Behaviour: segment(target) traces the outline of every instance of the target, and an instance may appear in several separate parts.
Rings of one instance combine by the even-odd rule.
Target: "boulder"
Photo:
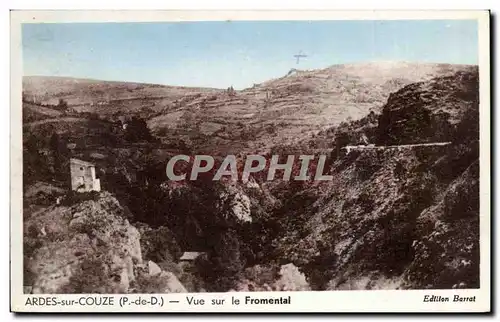
[[[160,274],[162,271],[160,267],[155,263],[152,261],[148,261],[148,272],[150,276],[154,276]]]
[[[186,289],[181,283],[178,279],[173,273],[169,272],[162,271],[159,276],[166,279],[167,280],[167,284],[163,292],[164,293],[186,293],[187,291]]]
[[[130,282],[134,280],[134,264],[142,262],[139,232],[123,216],[123,209],[115,198],[107,192],[102,192],[97,200],[87,200],[68,207],[62,206],[54,208],[48,208],[43,212],[25,221],[26,241],[35,240],[36,249],[31,250],[29,258],[25,258],[27,268],[31,277],[28,286],[32,286],[32,294],[59,293],[123,293],[127,292]],[[37,231],[30,227],[46,227],[44,238],[29,235],[29,231]]]

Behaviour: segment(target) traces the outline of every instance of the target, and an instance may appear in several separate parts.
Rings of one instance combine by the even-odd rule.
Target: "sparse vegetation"
[[[145,225],[140,228],[141,238],[141,245],[142,255],[145,260],[150,260],[161,265],[165,265],[165,262],[177,262],[182,254],[181,248],[178,245],[174,235],[167,227],[163,226],[156,228],[152,228]]]
[[[327,70],[325,78],[317,78],[312,72],[271,81],[247,91],[219,90],[168,89],[163,87],[101,84],[92,89],[93,102],[110,91],[117,95],[125,91],[132,98],[89,105],[88,110],[63,118],[53,112],[68,102],[87,102],[86,91],[77,99],[66,93],[60,106],[47,106],[41,116],[33,105],[27,106],[23,160],[25,185],[31,186],[43,179],[62,190],[66,175],[54,176],[68,170],[65,161],[69,155],[107,154],[98,162],[103,171],[102,186],[114,194],[42,192],[27,196],[25,202],[25,283],[34,284],[46,272],[31,264],[50,260],[48,253],[72,243],[97,253],[57,254],[59,261],[76,258],[74,263],[65,263],[73,272],[63,292],[162,292],[169,289],[167,274],[151,276],[135,273],[141,266],[138,259],[156,262],[163,272],[173,273],[189,291],[226,291],[239,287],[242,280],[249,280],[251,287],[278,288],[279,271],[283,264],[294,263],[313,290],[354,288],[359,277],[371,282],[358,287],[372,288],[377,278],[403,281],[396,287],[411,288],[451,287],[461,282],[477,287],[478,211],[478,109],[474,70],[419,83],[400,78],[377,87],[350,73]],[[335,179],[319,184],[276,180],[270,183],[256,175],[250,185],[213,182],[208,175],[194,182],[171,182],[165,178],[165,160],[178,153],[243,154],[257,150],[282,156],[316,153],[316,149],[332,152],[324,170]],[[451,140],[451,146],[428,149],[354,151],[346,156],[341,149],[347,145],[364,144],[368,143],[391,144]],[[198,251],[206,253],[190,265],[178,264],[183,251]],[[379,115],[376,104],[385,100],[389,92],[403,85],[408,85],[392,94]],[[60,207],[51,207],[58,195],[65,195]],[[242,222],[237,210],[252,218],[252,222]],[[128,285],[128,274],[136,274],[136,281]],[[129,115],[124,116],[124,106],[131,108]],[[214,130],[206,129],[212,120]],[[68,150],[69,142],[76,145]]]
[[[135,284],[135,292],[143,294],[154,294],[163,293],[168,289],[169,281],[168,277],[162,275],[152,276],[139,275],[136,280],[134,286]]]
[[[126,140],[130,142],[151,141],[153,137],[144,119],[137,117],[133,116],[127,124],[125,135]]]
[[[65,206],[72,206],[80,203],[86,201],[93,200],[91,201],[96,201],[99,197],[99,192],[94,191],[86,192],[80,192],[70,191],[62,199],[61,204]]]
[[[234,230],[230,229],[228,230],[219,232],[218,240],[214,245],[207,261],[202,263],[199,270],[202,275],[207,287],[210,291],[221,292],[227,291],[234,288],[237,282],[241,277],[245,263],[244,258],[242,258],[240,250],[240,241]]]
[[[84,259],[78,269],[70,278],[69,283],[60,289],[60,293],[88,293],[92,294],[96,293],[101,294],[118,293],[121,291],[112,283],[113,281],[119,282],[119,275],[114,275],[109,272],[103,258],[98,258],[92,255],[92,257]]]
[[[62,110],[66,110],[68,108],[68,104],[65,100],[61,98],[58,103],[56,107],[58,108],[56,109]]]

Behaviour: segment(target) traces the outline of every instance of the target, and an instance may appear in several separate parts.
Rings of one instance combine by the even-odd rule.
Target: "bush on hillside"
[[[234,230],[230,229],[219,233],[218,242],[213,245],[212,250],[208,256],[208,260],[200,263],[199,270],[204,280],[209,291],[220,292],[227,291],[234,288],[237,282],[241,277],[245,263],[240,251],[240,242]]]
[[[162,263],[166,261],[171,262],[176,262],[182,254],[181,249],[177,243],[173,234],[167,227],[163,226],[156,228],[151,228],[144,224],[139,227],[141,235],[141,239],[140,241],[143,260],[150,260],[156,263]]]
[[[126,140],[130,142],[148,141],[152,141],[153,137],[149,129],[145,120],[141,118],[134,116],[130,121],[126,129],[125,136]]]
[[[63,294],[70,293],[95,293],[99,294],[116,293],[120,291],[113,282],[120,283],[119,276],[111,274],[108,270],[108,265],[106,265],[106,256],[98,257],[94,255],[88,258],[85,258],[79,266],[77,271],[69,278],[69,283],[62,287],[59,292]]]
[[[79,203],[86,201],[97,201],[100,195],[99,192],[95,191],[85,192],[79,192],[71,191],[62,199],[61,204],[65,206],[72,206]]]

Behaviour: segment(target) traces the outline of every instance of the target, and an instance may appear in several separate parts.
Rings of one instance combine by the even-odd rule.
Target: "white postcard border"
[[[91,10],[81,11],[52,11],[11,11],[11,18],[11,165],[10,189],[11,246],[11,310],[17,312],[282,312],[486,312],[490,310],[491,294],[491,251],[490,219],[491,213],[490,116],[490,52],[489,11],[445,10],[428,11],[130,11]],[[39,296],[23,294],[22,235],[22,141],[21,92],[22,82],[21,23],[92,22],[176,21],[259,20],[364,20],[477,19],[479,38],[480,119],[480,289],[458,290],[338,291],[318,292],[258,292],[174,294],[158,294],[164,301],[179,300],[179,303],[166,305],[162,307],[147,305],[122,307],[118,304],[111,306],[82,305],[30,307],[26,305],[27,299]],[[292,301],[290,305],[261,305],[189,306],[185,300],[188,295],[205,299],[209,304],[212,299],[223,298],[230,304],[233,296],[243,300],[247,296],[254,298],[285,297],[290,296]],[[476,302],[422,302],[425,295],[471,297],[476,295]],[[125,295],[94,295],[73,294],[69,295],[39,295],[41,297],[78,300],[82,297],[110,296],[114,298],[116,303],[122,296],[132,299],[140,296],[135,294]],[[148,298],[152,295],[141,295]]]

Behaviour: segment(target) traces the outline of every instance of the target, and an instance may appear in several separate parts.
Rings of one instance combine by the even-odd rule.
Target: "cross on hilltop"
[[[293,56],[296,58],[296,64],[299,64],[300,58],[304,58],[308,56],[304,54],[303,55],[302,51],[297,54]]]

